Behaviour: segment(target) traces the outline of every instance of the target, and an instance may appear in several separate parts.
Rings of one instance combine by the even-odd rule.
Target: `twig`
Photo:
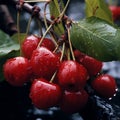
[[[17,32],[17,29],[14,21],[10,13],[9,12],[9,11],[6,5],[0,5],[0,19],[1,17],[0,22],[1,20],[0,25],[1,29],[4,29],[2,30],[9,34],[11,35]]]

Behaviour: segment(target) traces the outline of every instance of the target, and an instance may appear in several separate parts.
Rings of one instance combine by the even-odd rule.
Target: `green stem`
[[[72,54],[72,58],[75,62],[75,57],[73,51],[72,44],[70,38],[70,28],[67,28],[68,35],[68,39],[70,48],[71,56]]]
[[[40,32],[40,36],[43,36],[42,27],[41,22],[37,19],[35,20],[37,21],[39,28]]]
[[[32,20],[32,15],[29,19],[26,32],[26,35],[28,35],[30,29],[30,25]]]
[[[38,49],[40,47],[46,35],[52,27],[53,25],[54,24],[50,24],[50,25],[45,32],[42,37],[37,47]]]
[[[20,57],[22,55],[21,48],[20,33],[20,22],[19,24],[20,18],[20,11],[18,11],[17,14],[17,25],[18,35],[18,39],[20,47]]]
[[[62,48],[62,53],[60,59],[60,63],[62,61],[65,51],[65,43],[64,41]]]
[[[62,53],[60,59],[60,61],[61,63],[64,55],[65,49],[65,43],[63,43],[62,49]],[[57,70],[53,75],[50,81],[50,83],[52,83],[57,73]]]

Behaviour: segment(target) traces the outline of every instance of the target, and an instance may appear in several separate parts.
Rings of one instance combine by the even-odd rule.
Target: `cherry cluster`
[[[103,64],[102,62],[81,52],[78,50],[73,50],[74,56],[75,56],[75,60],[68,59],[66,55],[61,53],[61,51],[55,51],[56,47],[54,43],[51,39],[45,38],[44,39],[40,47],[39,45],[41,38],[39,37],[34,35],[30,35],[25,39],[21,46],[21,48],[23,56],[20,56],[13,58],[8,59],[4,65],[3,69],[5,78],[7,82],[14,86],[21,86],[29,82],[31,83],[30,93],[29,95],[32,102],[37,108],[42,109],[46,109],[54,106],[59,107],[65,112],[68,113],[72,113],[79,112],[87,103],[90,95],[88,90],[86,88],[87,85],[91,86],[91,88],[95,91],[95,95],[96,93],[102,97],[109,98],[113,96],[116,92],[117,85],[116,84],[115,79],[111,76],[107,74],[100,73],[102,68]],[[61,58],[62,54],[63,56],[62,61]]]

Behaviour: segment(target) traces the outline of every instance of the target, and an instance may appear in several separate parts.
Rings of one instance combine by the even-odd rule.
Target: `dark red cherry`
[[[4,73],[4,76],[7,82],[14,86],[21,86],[25,84],[23,83],[26,83],[29,79],[30,73],[31,69],[30,71],[30,66],[29,62],[26,58],[22,57],[17,57],[9,59],[8,59],[4,65],[3,69]]]
[[[94,58],[87,55],[85,55],[84,58],[80,59],[80,63],[87,69],[89,75],[92,76],[96,75],[101,71],[103,64],[102,62]]]
[[[75,113],[81,110],[82,110],[82,109],[86,104],[88,100],[89,95],[88,95],[86,91],[82,89],[83,90],[81,90],[77,92],[72,92],[64,90],[66,91],[64,92],[60,106],[61,110],[65,112],[66,113]]]
[[[32,84],[30,91],[30,97],[32,101],[32,102],[37,108],[42,109],[46,109],[50,107],[52,107],[58,105],[59,101],[61,100],[62,92],[60,87],[56,84],[50,83],[46,80],[42,78],[38,78],[40,79],[35,79]]]
[[[88,74],[86,68],[82,65],[76,62],[76,61],[69,60],[67,61],[63,61],[60,66],[59,68],[58,75],[58,81],[61,87],[68,90],[76,91],[84,87],[88,78]]]

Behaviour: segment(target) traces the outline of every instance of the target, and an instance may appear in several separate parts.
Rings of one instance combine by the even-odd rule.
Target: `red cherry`
[[[40,40],[39,38],[33,35],[28,36],[27,38],[25,38],[24,42],[23,42],[21,47],[23,56],[29,59],[30,59],[33,51],[34,50],[36,49],[38,44]]]
[[[45,38],[44,39],[41,45],[41,46],[45,47],[51,51],[54,51],[55,49],[55,45],[51,39]]]
[[[102,64],[103,66],[102,62],[94,58],[87,55],[85,56],[83,57],[85,58],[80,59],[80,63],[87,69],[89,75],[92,76],[97,75],[100,71],[102,68]]]
[[[21,48],[22,50],[23,56],[29,59],[30,59],[33,51],[34,50],[36,49],[41,39],[40,37],[33,35],[29,35],[31,36],[26,37],[23,43],[22,44]],[[52,51],[55,49],[55,45],[50,39],[46,38],[45,37],[41,45],[42,46],[43,46]]]
[[[42,109],[46,109],[50,107],[52,107],[58,105],[59,101],[61,100],[62,92],[60,88],[57,84],[50,83],[46,80],[42,78],[38,78],[40,79],[35,79],[32,84],[30,91],[30,97],[33,103],[37,108]]]
[[[74,92],[66,91],[66,89],[62,98],[62,100],[60,106],[61,110],[62,110],[67,113],[74,113],[80,111],[86,104],[88,100],[88,95],[86,91],[82,89],[83,90],[81,90],[77,92]]]
[[[86,81],[88,78],[87,69],[86,71],[85,67],[75,61],[69,60],[67,61],[63,61],[60,66],[59,68],[58,75],[58,81],[61,87],[65,89],[70,90],[76,91],[84,87],[86,83]]]
[[[91,84],[93,88],[93,90],[94,88],[96,92],[102,96],[106,98],[114,97],[112,96],[116,93],[116,89],[117,87],[115,79],[111,76],[107,74],[103,74],[97,77],[97,78],[93,80]]]
[[[109,5],[109,8],[112,13],[113,19],[114,21],[119,19],[120,17],[120,7],[118,6],[111,5],[110,7]]]
[[[39,49],[34,50],[30,61],[34,75],[38,78],[41,77],[45,78],[49,80],[57,69],[58,69],[60,61],[58,56],[51,52],[51,51],[44,47],[40,47]]]
[[[8,59],[4,65],[3,69],[4,73],[4,76],[7,82],[14,86],[21,86],[29,80],[30,72],[30,67],[29,62],[26,58],[22,57],[16,57],[14,58]]]
[[[74,49],[74,55],[77,62],[79,62],[79,60],[84,58],[85,54],[76,49],[75,51]]]

